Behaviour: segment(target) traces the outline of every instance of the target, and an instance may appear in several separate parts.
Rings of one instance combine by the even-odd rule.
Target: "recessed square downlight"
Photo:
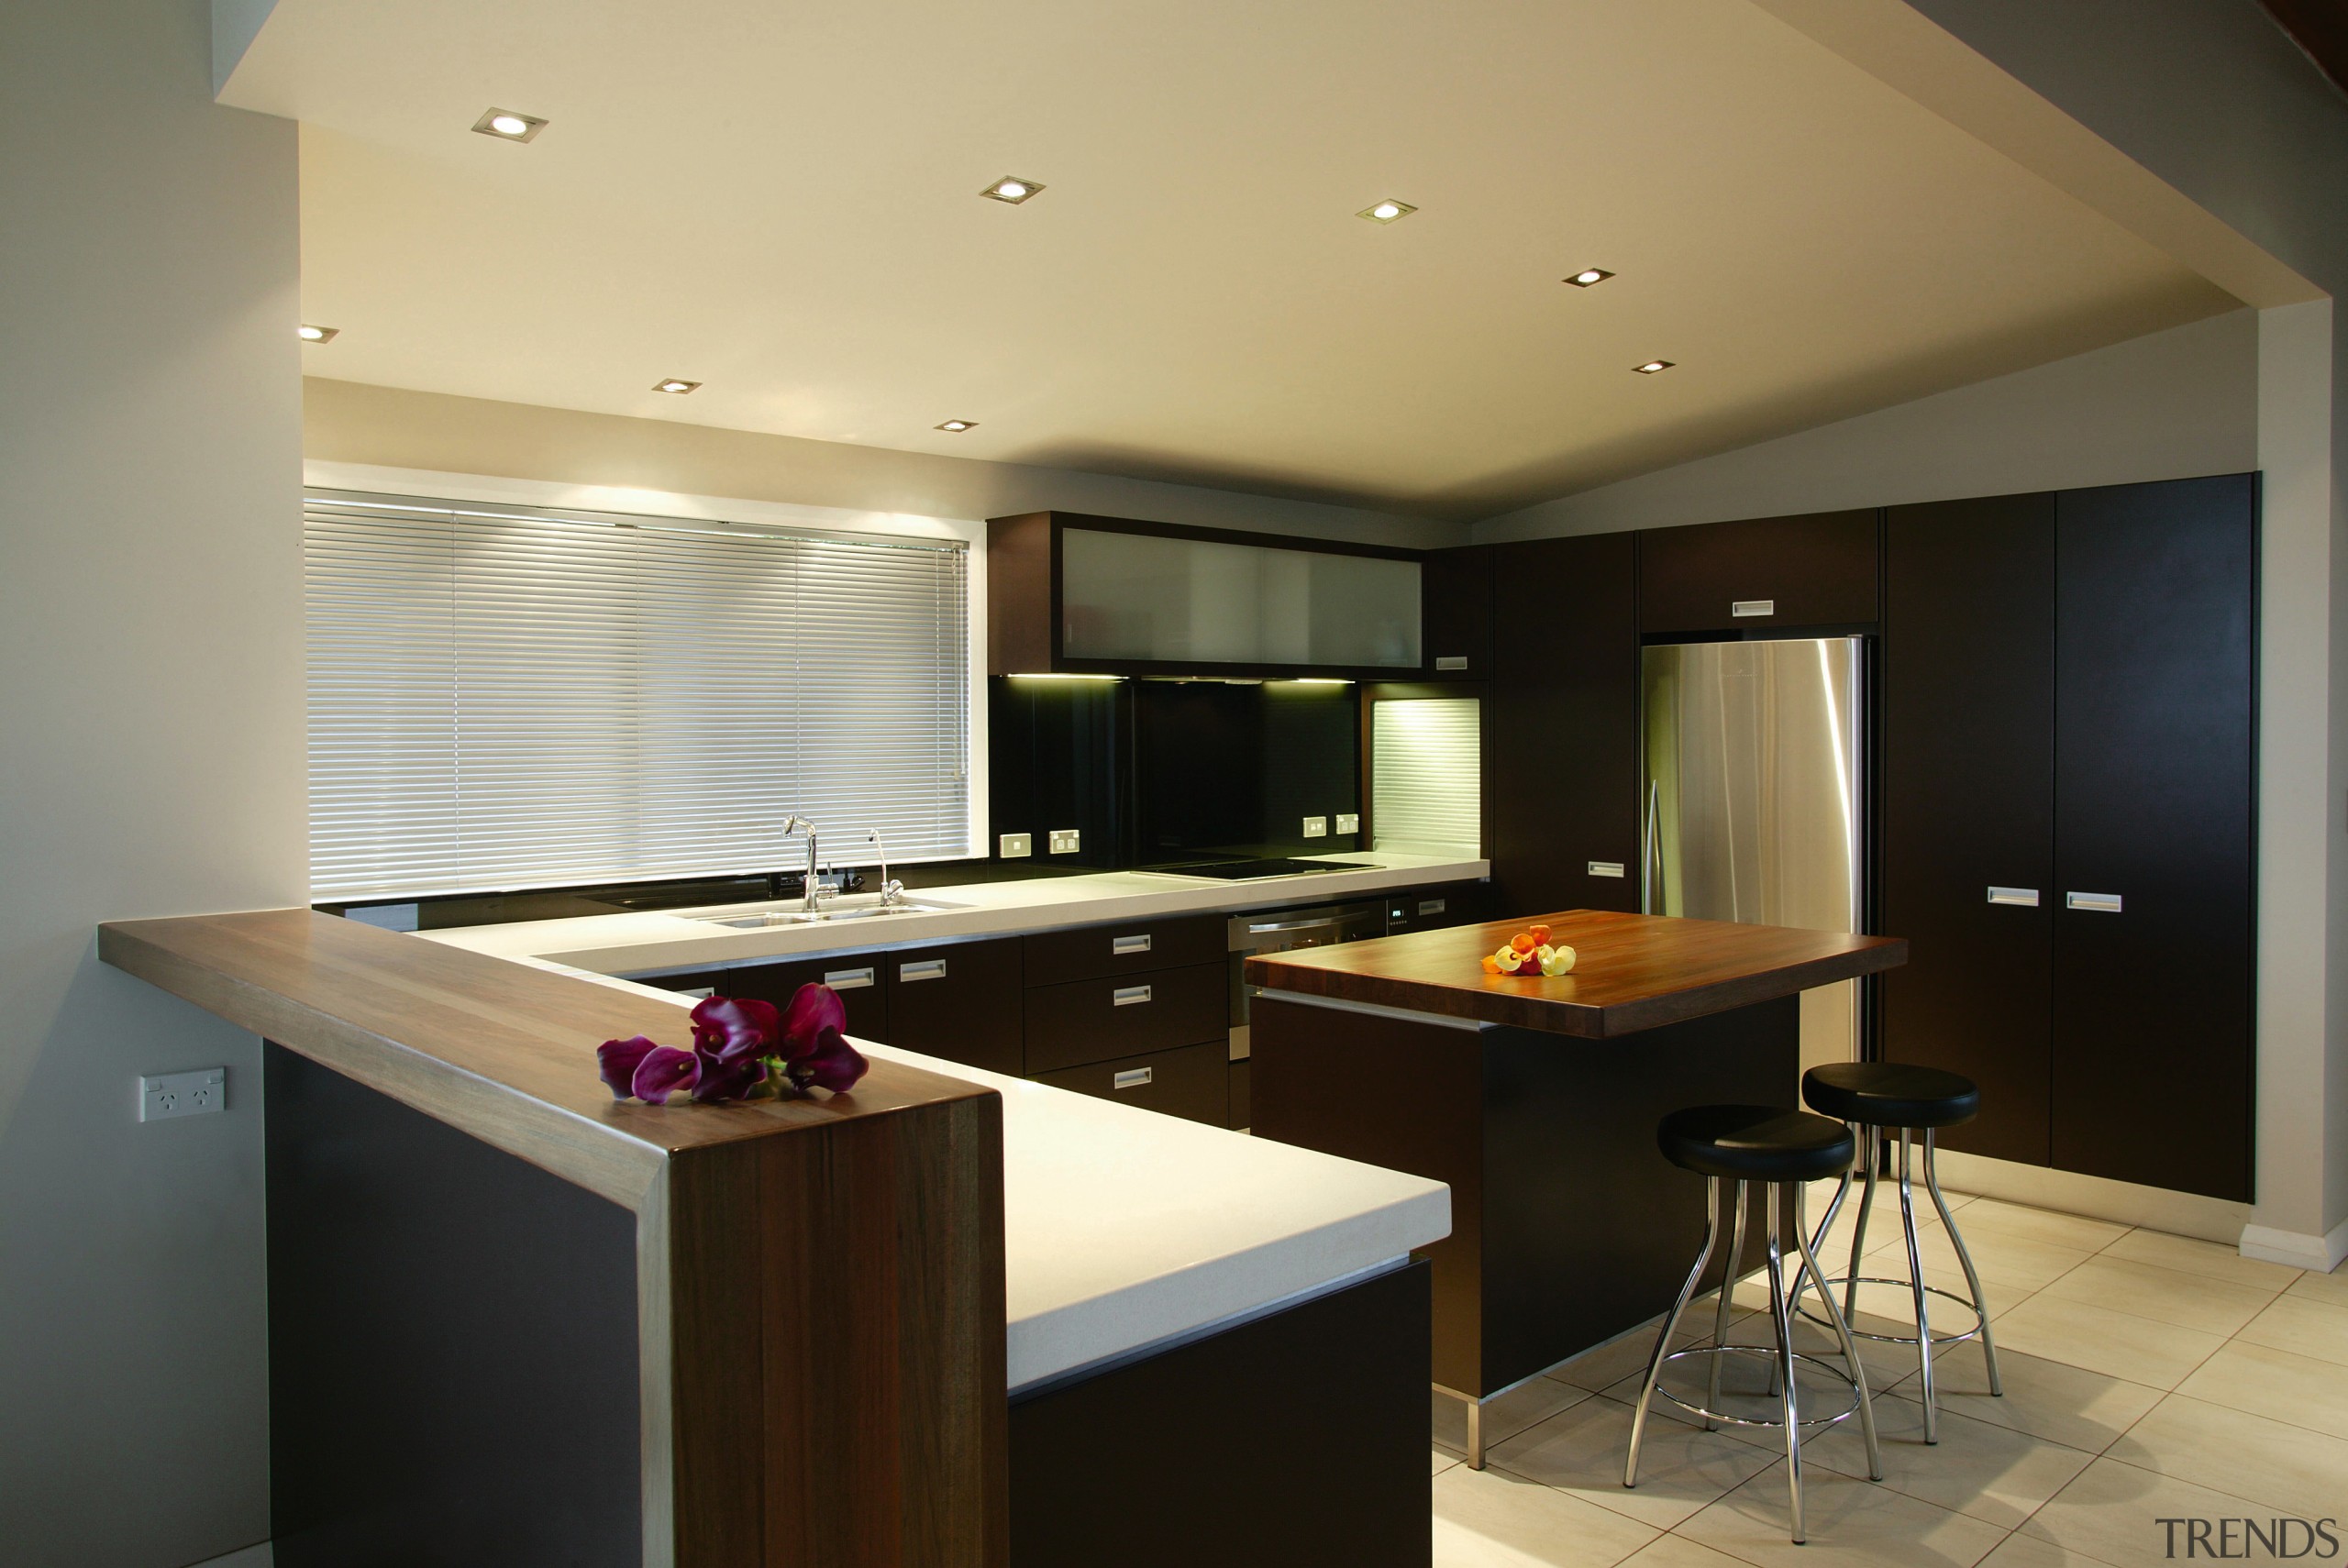
[[[1017,176],[1005,176],[992,182],[980,193],[982,196],[1010,204],[1022,204],[1045,188],[1041,182]]]

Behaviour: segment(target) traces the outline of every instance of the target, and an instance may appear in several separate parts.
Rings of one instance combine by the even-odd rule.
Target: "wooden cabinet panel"
[[[1025,998],[1025,1066],[1031,1077],[1069,1067],[1209,1041],[1228,1052],[1228,964],[1219,961],[1212,965],[1032,988]]]
[[[2064,1169],[2238,1200],[2251,1198],[2256,482],[2250,475],[2065,492],[2056,502],[2057,590],[2055,840],[2054,1159]],[[2116,911],[2067,907],[2073,894],[2116,898]]]
[[[1014,937],[902,949],[880,955],[887,1004],[888,1043],[959,1063],[1015,1077],[1024,1074],[1022,940]]]
[[[1219,1041],[1146,1053],[1036,1075],[1038,1082],[1216,1126],[1228,1126],[1228,1067],[1226,1044]]]
[[[1032,934],[1024,938],[1025,983],[1031,987],[1159,970],[1223,960],[1226,952],[1225,917],[1219,913],[1135,921]]]
[[[1422,563],[1423,677],[1429,679],[1487,679],[1492,664],[1492,568],[1494,546],[1471,546],[1431,552]]]
[[[1639,658],[1634,584],[1634,536],[1614,533],[1496,546],[1494,570],[1494,661],[1499,672],[1486,704],[1487,790],[1496,918],[1575,908],[1637,911],[1637,723]],[[1621,876],[1592,875],[1591,865],[1621,868]]]
[[[1638,534],[1640,629],[1645,635],[1733,631],[1759,627],[1866,624],[1878,620],[1877,512],[1871,509],[1645,530]],[[1504,584],[1510,575],[1504,564],[1495,575]]]
[[[1887,514],[1882,717],[1881,930],[1911,940],[1911,962],[1883,976],[1883,1054],[1888,1060],[1934,1066],[1972,1077],[1983,1091],[1980,1118],[1941,1136],[1949,1148],[2032,1164],[2049,1164],[2051,1066],[2055,642],[2054,496],[2040,494],[1891,508]],[[2010,889],[2007,902],[1990,902],[1991,887]]]

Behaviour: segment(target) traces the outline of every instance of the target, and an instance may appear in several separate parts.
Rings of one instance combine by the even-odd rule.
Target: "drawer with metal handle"
[[[1176,968],[1213,960],[1224,953],[1224,917],[1217,914],[1132,922],[1035,933],[1025,937],[1025,983],[1031,987]]]
[[[1039,1082],[1124,1104],[1221,1126],[1227,1124],[1230,1070],[1218,1042],[1095,1063],[1037,1075]]]
[[[1211,1041],[1227,1051],[1226,966],[1221,962],[1156,972],[1145,980],[1114,977],[1028,988],[1024,1015],[1025,1063],[1031,1075]]]
[[[2112,893],[2072,891],[2066,894],[2066,909],[2088,912],[2123,913],[2123,895]]]
[[[965,1065],[1017,1076],[1024,1071],[1023,955],[1021,938],[1010,937],[966,941],[898,950],[882,957],[889,1017],[886,1043]]]

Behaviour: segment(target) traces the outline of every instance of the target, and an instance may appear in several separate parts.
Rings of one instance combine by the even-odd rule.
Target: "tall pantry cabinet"
[[[1983,1116],[1944,1139],[1952,1148],[2224,1198],[2251,1198],[2254,857],[2256,476],[2242,475],[1888,509],[1885,531],[1881,928],[1911,938],[1912,963],[1885,977],[1882,1049],[1888,1059],[1948,1066],[1982,1083]]]

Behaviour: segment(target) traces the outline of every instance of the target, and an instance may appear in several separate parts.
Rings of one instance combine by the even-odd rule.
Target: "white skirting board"
[[[2246,1248],[2251,1205],[1941,1149],[1936,1154],[1944,1187],[2004,1200]],[[2300,1262],[2297,1257],[2276,1261]]]
[[[2348,1256],[2348,1220],[2321,1237],[2254,1224],[2244,1225],[2239,1245],[2245,1257],[2289,1264],[2328,1274],[2338,1268]]]

